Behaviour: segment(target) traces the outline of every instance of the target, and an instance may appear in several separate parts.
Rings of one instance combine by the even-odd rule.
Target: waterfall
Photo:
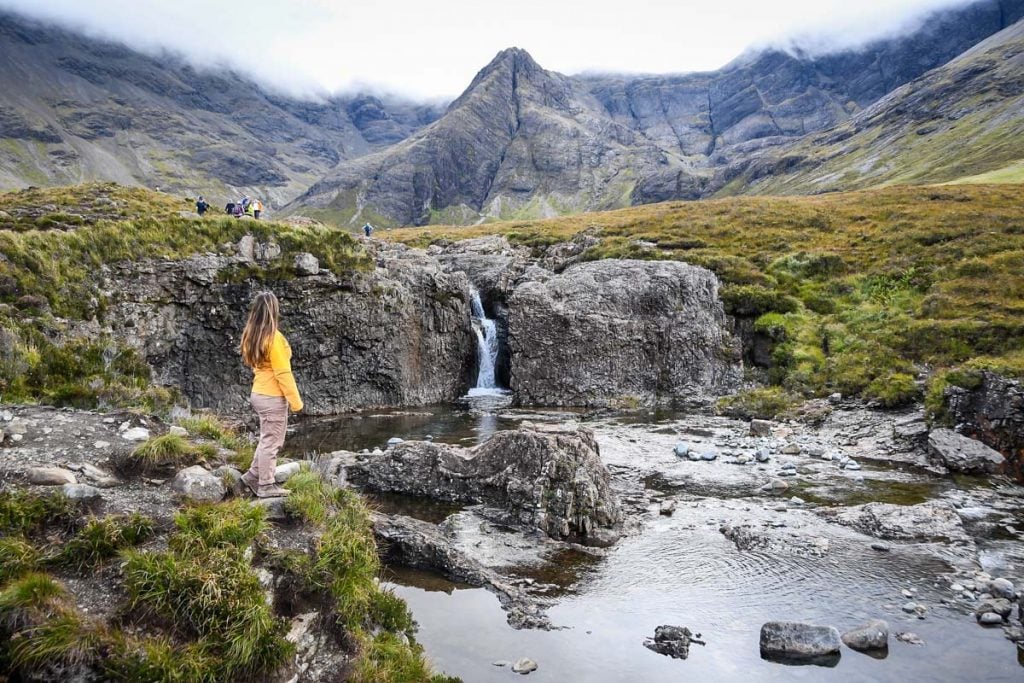
[[[479,370],[475,389],[496,389],[495,366],[498,354],[498,338],[496,324],[494,320],[487,318],[478,291],[472,287],[471,292],[471,307],[473,319],[473,326],[478,342],[478,360]]]

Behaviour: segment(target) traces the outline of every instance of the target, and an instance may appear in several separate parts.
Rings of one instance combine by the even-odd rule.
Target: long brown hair
[[[273,292],[265,291],[257,294],[254,298],[249,312],[248,319],[242,334],[240,349],[243,361],[249,368],[256,368],[266,363],[269,357],[270,347],[278,328],[279,308],[279,302]]]

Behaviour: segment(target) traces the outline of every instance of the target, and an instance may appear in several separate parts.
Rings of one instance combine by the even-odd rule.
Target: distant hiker
[[[256,295],[253,300],[246,325],[242,334],[240,349],[243,361],[254,373],[250,401],[260,420],[260,438],[250,468],[242,477],[242,481],[259,498],[287,496],[289,491],[276,485],[274,476],[278,452],[283,445],[286,434],[289,406],[293,412],[302,411],[303,405],[290,364],[291,348],[279,329],[279,301],[272,292],[266,291]]]
[[[253,201],[253,217],[258,221],[263,210],[263,202],[258,198]]]
[[[196,205],[196,210],[199,216],[203,216],[209,207],[209,205],[202,196],[199,196]]]
[[[234,204],[233,209],[233,217],[240,218],[243,214],[244,210],[243,205],[240,201]]]
[[[363,227],[364,234],[368,238],[370,238],[374,229],[372,225],[367,222]]]
[[[243,212],[245,215],[252,216],[254,209],[253,201],[247,196],[243,197],[242,204]]]
[[[225,213],[228,215],[234,215],[235,206],[235,202],[228,202],[225,207]]]

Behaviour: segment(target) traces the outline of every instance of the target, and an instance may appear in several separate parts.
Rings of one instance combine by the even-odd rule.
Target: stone
[[[513,672],[525,675],[537,670],[538,666],[536,662],[528,658],[521,658],[514,663],[512,667]]]
[[[850,459],[843,464],[842,468],[846,470],[853,471],[858,471],[862,469],[861,465],[855,461]]]
[[[274,474],[275,482],[279,484],[284,483],[293,476],[301,471],[302,464],[296,461],[279,465],[275,469]]]
[[[512,665],[511,661],[505,660],[499,660],[492,662],[492,665],[498,667],[507,667]]]
[[[523,424],[519,429],[496,432],[488,441],[471,449],[433,442],[408,441],[395,445],[379,456],[363,458],[347,468],[349,479],[369,490],[400,493],[454,502],[475,503],[483,502],[507,509],[521,525],[539,529],[554,539],[575,539],[581,542],[599,541],[594,533],[603,530],[615,532],[622,520],[622,510],[607,469],[601,460],[598,445],[591,431],[571,423],[565,426]]]
[[[319,263],[316,257],[307,252],[300,252],[295,255],[294,262],[294,268],[297,275],[302,276],[314,276],[318,274],[320,270]]]
[[[880,552],[891,552],[891,547],[889,544],[878,542],[874,542],[870,544],[871,549]]]
[[[750,421],[749,432],[751,436],[771,436],[773,424],[769,420],[757,419],[756,418]]]
[[[715,450],[706,450],[701,454],[701,458],[705,461],[713,461],[717,459],[718,455]]]
[[[654,638],[645,640],[644,646],[653,651],[677,659],[687,659],[691,642],[695,642],[691,631],[685,627],[666,625],[656,626]]]
[[[263,508],[265,512],[267,520],[278,522],[284,521],[288,519],[288,515],[285,506],[286,497],[276,497],[272,498],[254,498],[253,504]]]
[[[126,430],[121,433],[121,436],[124,440],[133,442],[144,441],[148,440],[150,437],[150,433],[148,429],[141,427],[135,427]]]
[[[933,455],[951,471],[967,473],[992,473],[998,471],[1005,462],[1005,456],[981,442],[945,428],[931,430],[928,436],[928,445]]]
[[[660,506],[659,510],[659,514],[665,516],[671,516],[675,512],[677,505],[676,501],[664,501]]]
[[[218,476],[197,465],[182,470],[177,473],[171,483],[172,490],[182,498],[196,502],[220,502],[226,494],[226,487],[222,479]]]
[[[785,492],[789,488],[789,484],[785,481],[780,479],[772,479],[766,484],[762,486],[759,490],[764,493],[775,494],[780,494]]]
[[[691,447],[687,443],[683,442],[678,442],[674,448],[674,454],[678,457],[683,458],[687,456],[691,451]]]
[[[213,471],[214,475],[220,477],[224,483],[227,490],[235,497],[240,497],[246,492],[242,480],[242,473],[237,469],[228,465],[224,465],[217,468]]]
[[[1008,619],[1012,612],[1012,605],[1007,599],[1001,598],[991,598],[982,601],[975,609],[975,615],[980,618],[983,615],[989,613],[995,613],[1002,619]]]
[[[17,418],[13,418],[6,426],[5,431],[13,436],[22,435],[26,434],[28,429],[28,422],[24,419],[19,417]]]
[[[513,372],[509,386],[521,404],[556,406],[614,407],[622,396],[633,396],[642,403],[675,403],[681,405],[701,405],[738,387],[742,374],[739,345],[730,332],[718,292],[718,280],[709,270],[676,261],[603,260],[575,263],[560,273],[524,274],[508,297],[508,346]]]
[[[971,389],[949,386],[945,393],[945,407],[952,420],[965,435],[975,438],[1009,457],[1002,470],[1020,481],[1024,479],[1024,381],[986,370],[981,372],[981,383]]]
[[[800,445],[794,442],[789,442],[784,446],[783,446],[780,452],[787,455],[798,455],[801,453],[802,449]]]
[[[915,614],[918,610],[918,605],[913,602],[908,602],[903,604],[901,608],[903,612],[910,614]]]
[[[93,448],[97,450],[104,450],[110,447],[111,443],[106,441],[98,440],[93,443]]]
[[[817,659],[834,657],[839,654],[841,646],[840,634],[837,629],[831,626],[823,626],[797,622],[773,621],[763,624],[760,633],[760,650],[762,658],[795,661],[812,661]]]
[[[910,632],[897,632],[896,635],[898,641],[913,645],[924,645],[925,643],[917,634]]]
[[[169,427],[168,433],[175,436],[188,437],[189,433],[186,429],[177,425],[173,425]]]
[[[1013,583],[1007,579],[1003,578],[996,578],[991,581],[989,585],[989,591],[995,596],[1008,599],[1013,599],[1016,595],[1015,587]]]
[[[21,442],[24,438],[24,434],[16,433],[10,435],[10,439],[14,442]]]
[[[762,447],[757,450],[756,457],[757,461],[761,463],[769,462],[770,458],[770,450],[766,447]]]
[[[988,612],[977,616],[978,621],[981,625],[988,626],[1001,625],[1004,621],[1001,616],[993,612]]]
[[[33,467],[28,470],[27,475],[29,483],[37,485],[52,486],[61,486],[67,484],[76,484],[77,482],[75,475],[67,469],[56,467]]]
[[[386,447],[389,448],[404,442],[403,438],[395,437],[391,437],[386,443]]]
[[[841,638],[843,643],[854,650],[861,651],[883,650],[888,647],[889,629],[888,623],[883,620],[872,620],[842,634]]]
[[[101,491],[96,487],[90,485],[69,483],[63,485],[62,492],[68,499],[80,501],[92,501],[102,499]]]

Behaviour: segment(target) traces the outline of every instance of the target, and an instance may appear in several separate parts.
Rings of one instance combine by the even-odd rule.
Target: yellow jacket
[[[286,398],[292,411],[296,412],[302,410],[304,404],[299,394],[294,376],[290,367],[291,348],[284,336],[277,330],[271,344],[268,362],[254,369],[253,393],[268,396],[282,396]]]

